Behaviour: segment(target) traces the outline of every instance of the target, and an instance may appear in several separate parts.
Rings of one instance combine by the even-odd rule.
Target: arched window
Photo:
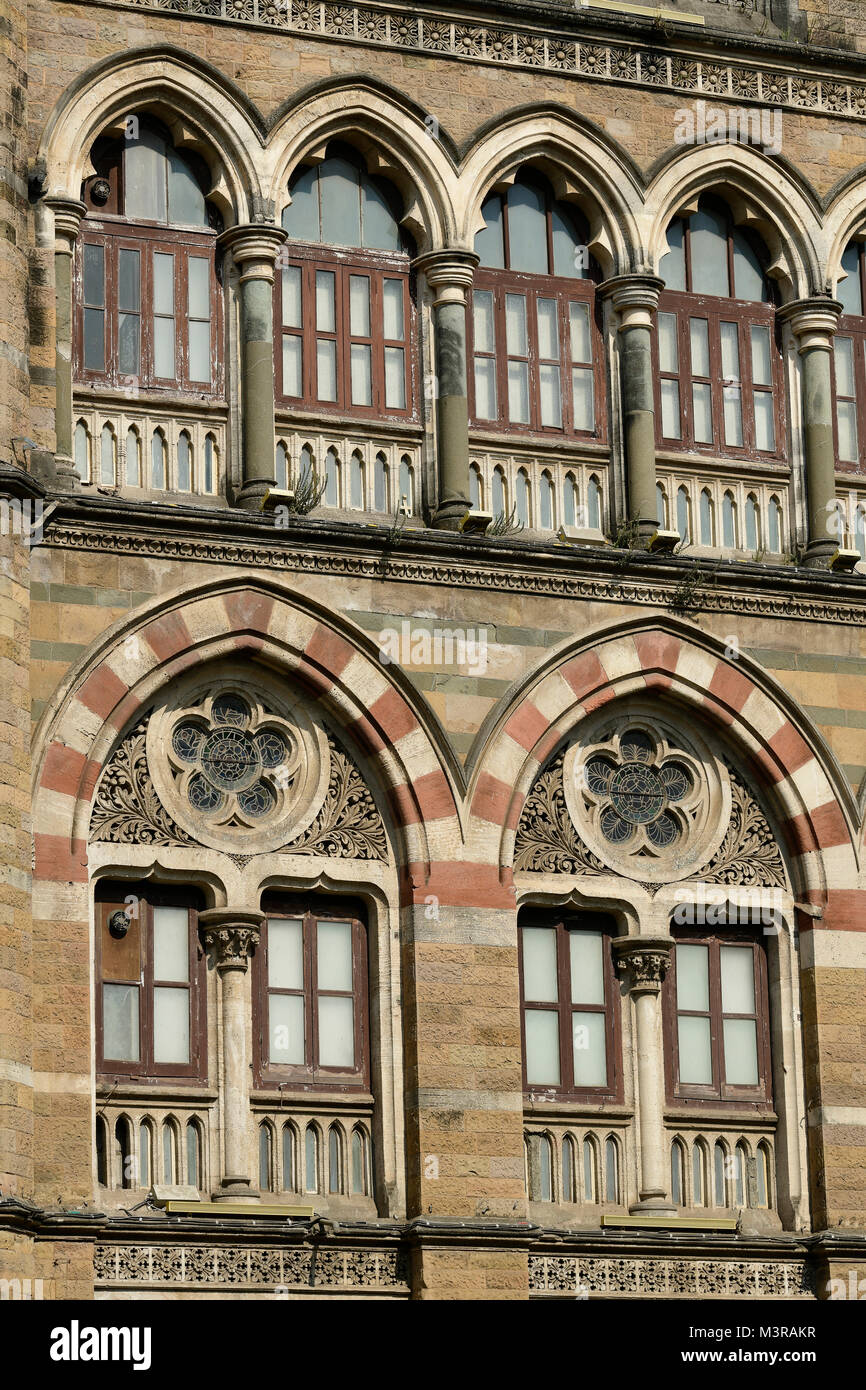
[[[758,504],[754,494],[747,495],[745,516],[746,520],[746,548],[754,552],[758,550],[760,542],[760,516]]]
[[[605,1142],[605,1200],[609,1203],[618,1203],[620,1199],[619,1194],[619,1162],[617,1141],[610,1135]]]
[[[299,486],[309,486],[312,482],[314,469],[313,454],[311,448],[306,444],[301,450],[300,455],[299,472],[297,481]]]
[[[671,1148],[671,1200],[677,1206],[685,1206],[684,1181],[684,1164],[683,1147],[679,1139],[674,1139]]]
[[[316,1128],[312,1123],[306,1127],[304,1150],[304,1191],[309,1192],[318,1192],[319,1188],[318,1167],[318,1133]]]
[[[736,1145],[734,1157],[734,1166],[735,1206],[741,1208],[747,1205],[747,1188],[748,1152],[745,1145],[741,1142]]]
[[[271,1127],[268,1123],[262,1123],[259,1128],[259,1186],[261,1191],[266,1192],[272,1190],[273,1154],[273,1139]]]
[[[289,184],[290,201],[281,219],[289,238],[286,263],[276,283],[276,323],[282,325],[282,345],[277,354],[277,393],[280,400],[356,414],[406,418],[414,412],[411,349],[413,321],[409,259],[415,248],[400,226],[401,199],[389,181],[370,175],[355,150],[334,141],[319,164],[297,169]]]
[[[864,512],[864,507],[861,505],[857,507],[855,515],[855,530],[854,539],[856,547],[860,554],[862,559],[866,561],[866,512]]]
[[[342,1168],[342,1134],[340,1128],[336,1125],[332,1125],[329,1130],[328,1139],[328,1191],[332,1194],[337,1194],[343,1191]]]
[[[369,1160],[368,1162],[369,1146],[367,1135],[362,1128],[356,1127],[352,1132],[351,1155],[351,1189],[353,1195],[369,1195],[370,1189]]]
[[[113,487],[116,481],[115,472],[115,434],[110,424],[105,423],[102,428],[100,446],[100,481]]]
[[[167,447],[165,437],[161,429],[157,427],[153,432],[151,443],[151,488],[161,490],[167,486]]]
[[[289,462],[287,445],[281,440],[276,444],[275,459],[275,480],[277,489],[285,490],[288,486],[289,470]]]
[[[714,1147],[713,1174],[714,1179],[713,1184],[714,1206],[719,1207],[727,1207],[726,1168],[726,1152],[722,1141],[717,1141]]]
[[[388,509],[388,470],[385,455],[381,452],[376,455],[374,463],[374,510],[384,514]]]
[[[771,554],[777,555],[781,553],[782,519],[781,506],[778,499],[775,495],[770,498],[768,509],[768,548]]]
[[[97,1174],[97,1183],[103,1187],[109,1187],[107,1125],[103,1116],[99,1115],[96,1119],[95,1139]]]
[[[546,1135],[535,1135],[534,1139],[537,1146],[538,1170],[537,1180],[538,1184],[537,1191],[532,1194],[533,1200],[547,1202],[553,1201],[553,1157],[551,1139]]]
[[[709,546],[715,545],[714,507],[711,495],[708,489],[703,489],[700,498],[700,543]]]
[[[334,450],[330,449],[326,452],[325,465],[325,476],[326,484],[324,498],[326,505],[337,508],[340,504],[340,480],[339,475],[340,471],[338,459]]]
[[[725,548],[734,549],[738,547],[737,518],[737,509],[732,493],[728,491],[724,494],[722,512],[723,534],[723,544]]]
[[[138,1185],[146,1189],[151,1186],[153,1170],[153,1127],[149,1118],[141,1121],[139,1132],[138,1169]]]
[[[583,1188],[584,1202],[593,1203],[597,1202],[599,1189],[597,1165],[597,1151],[595,1140],[589,1136],[584,1139],[582,1149],[583,1173]]]
[[[541,477],[540,484],[540,527],[544,530],[552,530],[554,525],[554,488],[550,473],[544,470]]]
[[[566,1135],[563,1140],[562,1147],[562,1189],[561,1198],[563,1202],[572,1203],[576,1201],[575,1180],[576,1168],[574,1142],[570,1135]]]
[[[667,529],[667,499],[664,487],[661,483],[656,483],[657,522],[661,530]]]
[[[833,536],[840,546],[844,545],[847,530],[845,512],[842,503],[837,500],[830,505],[830,513],[828,517],[828,533]]]
[[[684,542],[688,542],[690,538],[690,525],[691,505],[687,489],[683,485],[678,489],[677,498],[677,528],[680,538]]]
[[[515,493],[516,515],[518,521],[525,527],[531,525],[531,513],[530,486],[528,476],[523,468],[517,472]]]
[[[177,445],[177,490],[182,491],[190,491],[192,487],[192,446],[190,436],[186,430],[182,430],[178,436]]]
[[[199,1189],[203,1186],[201,1133],[198,1122],[194,1120],[189,1120],[186,1126],[186,1181],[188,1185]]]
[[[497,466],[494,470],[492,481],[492,510],[494,519],[504,517],[506,510],[506,490],[504,474],[501,468]]]
[[[196,154],[173,147],[168,131],[147,116],[129,116],[125,139],[97,139],[90,156],[97,174],[85,181],[81,194],[88,211],[82,223],[76,274],[75,366],[77,378],[90,385],[128,386],[132,382],[144,389],[216,394],[220,385],[220,291],[215,268],[215,245],[220,218],[206,203],[205,194],[213,179],[205,164]]]
[[[120,1187],[127,1189],[138,1186],[137,1159],[133,1143],[133,1131],[131,1122],[127,1116],[119,1116],[115,1122],[114,1133],[114,1150],[115,1170]]]
[[[165,1120],[162,1127],[162,1181],[167,1184],[174,1184],[177,1180],[177,1136],[174,1121]]]
[[[757,1146],[756,1161],[756,1203],[758,1207],[766,1208],[770,1206],[770,1166],[768,1146],[762,1142]]]
[[[480,207],[485,226],[476,234],[475,249],[480,258],[472,293],[472,354],[473,360],[471,414],[473,422],[506,429],[601,437],[596,403],[601,389],[599,335],[595,320],[595,289],[587,251],[588,231],[580,213],[570,205],[556,200],[547,180],[531,168],[521,172],[506,194],[491,193]]]
[[[834,383],[837,460],[842,464],[857,465],[860,458],[860,445],[866,435],[866,422],[862,416],[866,405],[866,384],[864,352],[866,348],[866,318],[864,310],[864,270],[866,259],[863,240],[852,240],[847,246],[841,258],[842,277],[836,284],[836,297],[843,307],[834,341]]]
[[[141,487],[141,442],[138,430],[134,427],[128,427],[125,446],[125,478],[127,486]]]
[[[588,482],[587,493],[588,526],[593,529],[600,529],[601,523],[602,495],[601,486],[595,475],[591,475]]]
[[[660,298],[656,338],[658,365],[657,409],[659,444],[739,457],[777,456],[781,449],[781,359],[775,340],[775,313],[771,285],[764,272],[765,250],[751,233],[736,226],[725,203],[706,195],[689,217],[674,219],[667,231],[668,252],[661,259],[659,271],[667,286]]]
[[[205,436],[204,447],[204,470],[203,489],[207,494],[215,491],[218,467],[218,448],[213,434],[209,433]]]
[[[408,456],[404,455],[400,460],[399,473],[400,504],[406,509],[407,514],[412,515],[415,510],[414,483],[414,470]]]
[[[354,509],[363,509],[365,504],[364,493],[364,465],[360,452],[356,451],[351,456],[349,468],[350,472],[350,507]]]
[[[296,1191],[296,1148],[297,1136],[293,1125],[288,1123],[283,1126],[282,1135],[282,1191]]]
[[[83,481],[90,481],[90,435],[86,424],[83,420],[79,420],[76,425],[74,435],[74,459],[76,471]]]
[[[472,508],[478,510],[482,505],[481,501],[482,491],[480,472],[477,464],[473,463],[470,465],[469,478],[469,482],[470,504]]]
[[[563,513],[564,525],[574,527],[578,526],[579,504],[579,496],[577,484],[574,476],[570,471],[566,476],[563,483]]]
[[[706,1151],[702,1140],[696,1140],[692,1150],[692,1205],[697,1207],[706,1205]]]

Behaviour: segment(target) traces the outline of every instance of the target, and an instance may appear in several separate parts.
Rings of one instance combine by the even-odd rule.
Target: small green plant
[[[669,610],[685,615],[700,607],[700,594],[715,585],[715,569],[708,571],[697,565],[681,577],[668,603]]]
[[[296,478],[290,479],[288,488],[294,495],[293,502],[288,505],[288,509],[299,515],[306,515],[318,505],[327,488],[327,480],[319,475],[317,470],[303,470]]]
[[[516,506],[512,506],[508,513],[502,512],[495,517],[485,533],[487,537],[498,537],[502,538],[518,534],[524,529],[524,523],[516,517]]]
[[[632,551],[640,548],[640,531],[638,519],[620,520],[615,536],[609,537],[614,548],[628,551]]]

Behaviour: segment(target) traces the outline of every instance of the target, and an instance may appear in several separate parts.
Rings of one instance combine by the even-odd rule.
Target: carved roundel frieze
[[[639,706],[614,720],[598,720],[564,755],[563,788],[569,814],[586,845],[613,870],[647,882],[672,882],[691,876],[707,861],[721,841],[730,819],[731,795],[727,771],[706,743],[691,730],[684,732]]]
[[[206,685],[188,685],[178,690],[172,705],[155,710],[147,729],[147,760],[158,796],[179,825],[209,847],[237,852],[249,847],[259,853],[275,848],[309,827],[326,796],[330,771],[330,753],[325,732],[301,705],[283,701],[278,694],[227,671],[214,673]]]

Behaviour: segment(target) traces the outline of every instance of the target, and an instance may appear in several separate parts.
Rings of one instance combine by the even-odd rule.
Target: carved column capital
[[[230,250],[235,263],[240,269],[239,280],[241,284],[249,280],[263,280],[272,284],[274,280],[276,262],[287,239],[286,231],[274,224],[255,223],[237,225],[229,228],[220,235],[218,242],[220,249]]]
[[[799,356],[816,349],[828,352],[832,350],[834,338],[843,306],[840,302],[827,296],[817,296],[812,298],[795,301],[781,306],[777,312],[778,320],[789,322],[796,340]]]
[[[55,254],[73,256],[81,222],[87,211],[86,205],[79,200],[70,197],[58,195],[49,195],[43,201],[52,211],[54,216],[55,238]]]
[[[444,248],[424,254],[413,262],[414,268],[423,272],[434,296],[433,301],[434,309],[445,303],[465,304],[467,295],[472,286],[475,270],[479,263],[479,258],[475,252],[459,248]]]
[[[221,972],[227,970],[247,971],[250,956],[259,941],[264,914],[258,911],[219,908],[207,910],[199,914],[199,927],[206,950],[213,954],[217,970]]]
[[[630,993],[634,995],[659,992],[669,964],[673,940],[667,937],[642,938],[632,937],[615,938],[612,944],[616,955],[616,969],[622,973],[627,972],[631,975]]]
[[[619,316],[619,329],[624,330],[634,327],[651,328],[658,305],[659,296],[664,287],[664,281],[658,277],[650,275],[625,275],[612,278],[602,283],[599,288],[600,296],[611,298],[612,306]]]

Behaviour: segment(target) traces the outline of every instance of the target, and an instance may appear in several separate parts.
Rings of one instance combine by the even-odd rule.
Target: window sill
[[[524,1120],[535,1119],[560,1120],[571,1124],[585,1121],[591,1123],[602,1120],[606,1123],[627,1125],[634,1117],[634,1108],[615,1101],[607,1102],[603,1100],[593,1101],[577,1099],[572,1102],[562,1100],[546,1101],[524,1097]]]
[[[469,425],[470,446],[482,445],[491,449],[497,448],[511,453],[528,452],[560,455],[564,453],[576,457],[587,454],[596,459],[608,459],[611,445],[591,439],[556,437],[516,432],[504,426],[499,428],[486,428],[480,425]]]
[[[688,1124],[692,1128],[703,1129],[714,1124],[742,1128],[765,1129],[778,1123],[778,1115],[772,1108],[758,1109],[759,1103],[740,1102],[736,1100],[724,1103],[698,1100],[698,1106],[707,1108],[697,1108],[694,1104],[667,1109],[664,1113],[664,1122],[676,1125]]]
[[[190,1081],[188,1085],[181,1085],[174,1081],[163,1083],[157,1080],[152,1083],[122,1083],[114,1084],[103,1081],[97,1082],[96,1089],[97,1100],[164,1102],[185,1101],[192,1105],[199,1105],[216,1101],[218,1097],[218,1091],[207,1087],[205,1083]]]
[[[681,472],[685,464],[695,471],[722,475],[726,480],[741,475],[750,478],[763,471],[774,478],[791,475],[791,464],[786,458],[758,458],[726,457],[685,449],[677,450],[656,446],[656,463]]]
[[[318,1090],[314,1091],[292,1090],[287,1089],[281,1090],[253,1090],[250,1095],[250,1104],[254,1110],[285,1108],[290,1105],[303,1107],[314,1110],[332,1110],[336,1107],[350,1109],[371,1109],[376,1101],[371,1093],[361,1090],[353,1092]]]
[[[328,413],[305,408],[277,400],[275,408],[276,431],[289,427],[334,431],[339,437],[341,442],[355,434],[367,433],[372,440],[391,435],[419,442],[425,432],[421,420],[390,419],[374,416],[353,416],[350,411]]]
[[[180,392],[151,388],[143,389],[133,397],[127,389],[95,383],[76,381],[73,385],[74,402],[81,403],[86,399],[123,407],[123,413],[133,417],[138,410],[161,409],[173,413],[186,412],[192,415],[199,415],[205,412],[221,420],[227,419],[228,407],[226,401],[208,392]]]

